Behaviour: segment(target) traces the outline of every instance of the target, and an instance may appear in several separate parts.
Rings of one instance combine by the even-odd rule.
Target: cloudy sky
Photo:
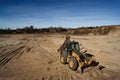
[[[45,27],[54,26],[71,27],[90,26],[111,25],[120,24],[120,0],[0,0],[0,28],[11,27],[11,28],[15,28],[27,26],[32,25],[36,27]]]

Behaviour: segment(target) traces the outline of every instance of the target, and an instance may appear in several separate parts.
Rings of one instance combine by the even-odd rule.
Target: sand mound
[[[111,36],[115,35],[113,36],[119,36],[120,34],[120,27],[116,27],[108,33],[110,34],[108,35],[113,35]]]
[[[117,26],[102,26],[100,27],[90,27],[86,28],[88,27],[84,28],[72,29],[68,29],[66,33],[68,34],[77,35],[109,35],[107,34],[114,35],[119,35],[120,30],[120,26],[115,27]]]

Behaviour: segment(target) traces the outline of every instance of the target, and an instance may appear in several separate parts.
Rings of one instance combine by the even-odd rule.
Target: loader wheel
[[[67,64],[67,57],[61,54],[60,57],[60,62],[63,64]]]
[[[71,57],[69,61],[69,68],[74,71],[77,70],[78,66],[78,64],[77,60],[73,57]]]

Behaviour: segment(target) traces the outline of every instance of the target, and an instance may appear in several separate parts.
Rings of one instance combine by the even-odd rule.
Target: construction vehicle
[[[92,66],[98,66],[99,62],[97,62],[94,56],[95,55],[93,55],[89,53],[86,52],[88,51],[80,52],[80,46],[78,42],[74,41],[68,41],[70,42],[66,42],[65,47],[64,45],[64,49],[63,47],[60,51],[59,49],[60,55],[60,62],[63,64],[68,64],[69,68],[74,71],[80,68],[82,73],[83,73],[85,68]]]

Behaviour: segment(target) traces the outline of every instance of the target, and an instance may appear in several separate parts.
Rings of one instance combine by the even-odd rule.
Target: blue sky
[[[94,26],[107,25],[111,25],[120,24],[120,17],[119,19],[120,11],[120,0],[0,0],[0,28],[5,28],[9,27],[12,28],[16,28],[21,27],[28,26],[32,25],[38,28],[53,26],[57,26],[68,27],[74,28],[82,26]]]

